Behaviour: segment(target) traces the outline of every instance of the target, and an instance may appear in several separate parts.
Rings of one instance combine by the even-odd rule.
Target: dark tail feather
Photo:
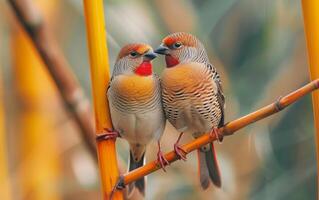
[[[200,183],[203,190],[205,190],[209,187],[210,183],[210,178],[206,163],[206,159],[205,152],[201,151],[203,150],[198,149],[197,151],[198,155],[198,168]]]
[[[135,186],[144,197],[145,195],[145,177],[142,178],[130,184],[128,188],[128,196],[130,196]],[[131,152],[130,151],[129,167],[129,171],[131,171],[140,167],[144,165],[144,157],[145,153],[144,152],[139,162],[135,162]]]
[[[206,164],[208,169],[209,175],[212,181],[217,187],[221,187],[221,177],[218,164],[217,158],[213,143],[211,143],[210,146],[210,151],[209,149],[206,153],[205,151]]]

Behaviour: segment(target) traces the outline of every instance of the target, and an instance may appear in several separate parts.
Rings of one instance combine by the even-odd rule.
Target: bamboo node
[[[276,111],[278,112],[284,109],[285,107],[281,105],[281,102],[280,102],[282,98],[282,96],[280,96],[276,101],[274,104],[275,106]]]
[[[227,127],[229,124],[229,122],[228,122],[224,124],[224,126],[219,128],[220,132],[220,133],[223,137],[226,136],[232,135],[234,132],[229,130],[230,129],[224,128]]]

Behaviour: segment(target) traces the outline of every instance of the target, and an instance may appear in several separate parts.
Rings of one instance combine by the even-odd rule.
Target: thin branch
[[[46,23],[45,24],[39,11],[30,0],[8,0],[18,20],[33,43],[33,44],[38,52],[56,85],[65,105],[66,110],[72,115],[80,130],[81,136],[94,158],[97,158],[96,153],[96,149],[94,137],[94,131],[93,116],[91,112],[88,99],[86,98],[75,77],[69,68],[69,65],[60,50],[51,36]]]
[[[276,113],[280,111],[291,104],[295,102],[307,94],[319,88],[319,79],[316,79],[303,87],[291,93],[284,97],[280,97],[277,101],[258,110],[240,118],[232,121],[228,123],[223,127],[222,126],[219,130],[220,135],[224,136],[228,136],[233,134],[237,131],[249,125]],[[161,168],[155,160],[143,166],[124,175],[124,184],[126,185],[139,179]],[[187,154],[207,144],[216,140],[216,136],[214,135],[206,134],[181,147],[187,152]],[[171,163],[179,159],[177,155],[172,151],[166,154],[165,153],[165,158]]]

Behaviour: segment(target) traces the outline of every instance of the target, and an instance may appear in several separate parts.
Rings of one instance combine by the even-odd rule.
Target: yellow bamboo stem
[[[319,0],[302,0],[303,13],[304,19],[304,24],[306,36],[308,52],[309,68],[310,76],[311,80],[318,79],[319,77],[319,20]],[[317,162],[319,162],[319,91],[317,91],[312,94],[313,107],[314,117],[314,122],[316,130],[316,140],[317,158]],[[319,171],[319,166],[317,163],[317,171]],[[319,173],[318,175],[318,184],[319,182]],[[319,186],[317,183],[318,187],[319,192]]]
[[[96,134],[104,133],[106,128],[110,128],[112,127],[110,119],[108,104],[106,97],[106,91],[110,78],[109,63],[106,38],[105,23],[104,19],[103,0],[84,0],[84,10],[86,20],[88,44],[90,58],[91,76],[93,96],[96,127]],[[103,199],[109,199],[111,193],[113,188],[116,183],[119,176],[115,145],[115,140],[103,140],[97,142],[97,146],[99,163],[100,173],[102,185]],[[112,199],[118,200],[123,199],[122,192],[116,191]]]
[[[6,146],[7,148],[6,141],[6,134],[4,124],[4,115],[3,96],[3,87],[1,77],[1,67],[0,69],[0,199],[4,199],[9,200],[11,199],[10,187],[8,170],[7,153]]]
[[[54,100],[58,101],[53,83],[45,70],[41,61],[27,36],[20,30],[16,30],[11,34],[12,38],[12,51],[14,68],[14,72],[18,94],[20,98],[23,108],[22,112],[19,118],[19,133],[16,137],[20,147],[20,151],[21,163],[24,163],[23,171],[18,181],[21,188],[20,196],[24,199],[43,200],[41,199],[56,200],[60,199],[57,185],[59,174],[59,161],[57,158],[58,147],[56,135],[56,125],[53,120],[54,112],[54,104],[52,104]]]

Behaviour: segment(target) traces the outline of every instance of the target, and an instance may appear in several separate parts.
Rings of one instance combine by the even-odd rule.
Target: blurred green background
[[[309,81],[304,30],[300,0],[185,0],[156,0],[152,1],[142,0],[105,0],[105,13],[108,44],[111,68],[121,47],[129,42],[144,42],[156,47],[167,34],[180,31],[194,33],[204,44],[212,62],[221,74],[226,98],[226,122],[235,119],[275,100]],[[216,145],[221,169],[223,185],[221,189],[211,187],[206,191],[201,191],[197,174],[197,161],[194,153],[190,154],[187,162],[179,161],[171,165],[166,173],[159,171],[148,176],[146,199],[162,200],[225,199],[251,199],[255,200],[282,199],[316,199],[317,194],[315,145],[311,98],[307,97],[276,115],[247,127],[234,136],[226,138],[223,143]],[[24,134],[19,116],[27,109],[21,95],[17,94],[17,72],[14,68],[15,59],[12,55],[12,37],[15,31],[13,14],[6,1],[0,0],[0,67],[3,79],[7,153],[9,169],[9,181],[14,191],[11,199],[42,199],[35,194],[37,189],[44,188],[55,195],[45,199],[100,199],[99,188],[99,177],[97,167],[78,135],[72,119],[63,111],[62,104],[58,98],[45,98],[46,106],[54,108],[46,110],[52,118],[53,128],[49,133],[54,135],[53,153],[55,161],[54,181],[42,179],[36,181],[35,189],[24,189],[23,176],[29,173],[28,168],[23,166],[26,156],[31,163],[37,152],[27,152],[28,146],[22,151],[23,142],[28,135]],[[51,7],[51,16],[46,18],[48,25],[81,84],[87,96],[91,97],[90,77],[87,46],[82,0],[55,0]],[[171,150],[178,134],[169,123],[162,141],[165,151]],[[118,140],[117,146],[120,163],[125,171],[128,157],[128,147],[124,141]],[[157,147],[155,143],[149,146],[147,160],[155,159]],[[155,71],[160,74],[164,66],[163,57],[154,61]],[[46,143],[48,133],[44,131],[39,139]],[[37,0],[35,4],[47,4],[50,0]],[[182,142],[191,141],[186,136]],[[35,169],[40,173],[43,168]]]

